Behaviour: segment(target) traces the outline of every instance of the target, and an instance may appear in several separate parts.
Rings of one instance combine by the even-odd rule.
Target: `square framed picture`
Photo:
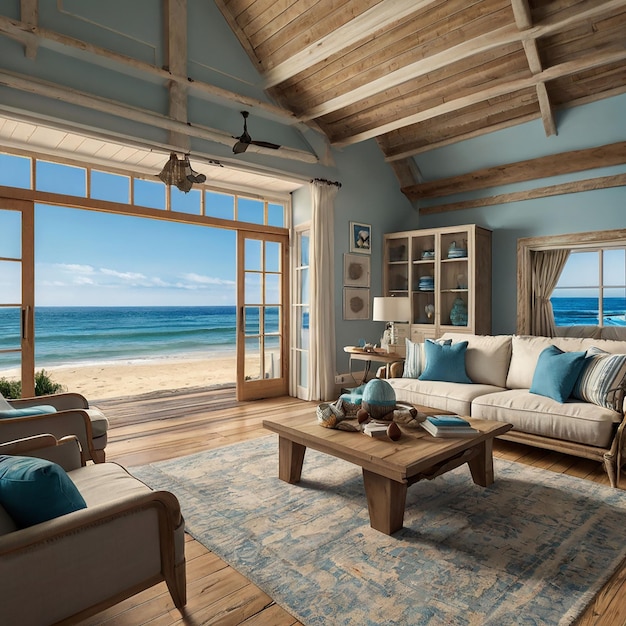
[[[370,287],[370,257],[356,254],[344,254],[344,265],[343,282],[344,286],[361,287]]]
[[[370,254],[371,252],[371,225],[355,222],[350,222],[350,252],[356,252]]]
[[[367,320],[370,316],[370,288],[358,288],[344,287],[343,294],[343,308],[344,320]]]

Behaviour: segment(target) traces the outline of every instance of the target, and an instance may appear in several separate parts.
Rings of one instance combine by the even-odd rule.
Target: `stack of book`
[[[366,423],[363,427],[363,433],[371,437],[387,437],[387,432],[389,424],[381,423],[373,421]]]
[[[435,437],[470,437],[479,433],[478,429],[473,428],[468,421],[456,415],[437,415],[439,416],[428,417],[425,421],[421,422],[422,427],[428,432]]]

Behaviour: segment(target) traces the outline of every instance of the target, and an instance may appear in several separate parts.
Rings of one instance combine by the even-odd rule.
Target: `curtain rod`
[[[343,187],[341,183],[336,181],[330,181],[325,179],[319,178],[315,178],[310,181],[312,183],[316,183],[336,186],[339,188]]]

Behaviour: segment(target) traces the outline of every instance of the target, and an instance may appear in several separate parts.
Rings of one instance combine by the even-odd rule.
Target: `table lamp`
[[[395,326],[395,322],[409,322],[411,317],[410,305],[410,301],[408,297],[375,297],[373,300],[373,321],[384,321],[388,323],[388,327],[390,331],[390,343],[395,346],[397,340]]]

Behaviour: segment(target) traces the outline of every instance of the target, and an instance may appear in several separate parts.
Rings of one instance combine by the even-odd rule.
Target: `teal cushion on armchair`
[[[86,502],[63,468],[53,462],[33,457],[0,455],[0,503],[16,524],[22,528],[43,522],[85,508]]]
[[[5,418],[16,418],[47,414],[56,412],[56,407],[49,405],[41,405],[37,406],[18,408],[13,408],[6,410],[0,410],[0,419]]]

